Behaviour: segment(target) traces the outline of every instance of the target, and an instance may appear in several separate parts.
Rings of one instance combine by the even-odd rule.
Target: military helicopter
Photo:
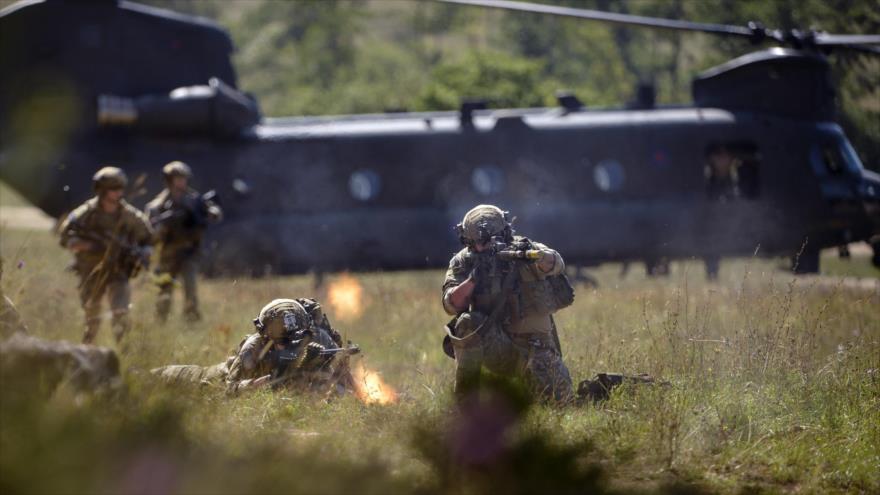
[[[228,33],[210,21],[121,0],[25,0],[0,11],[0,130],[0,177],[49,214],[57,217],[91,194],[88,178],[102,164],[116,164],[140,180],[129,196],[146,202],[140,190],[159,191],[161,164],[180,159],[192,165],[200,188],[218,190],[228,219],[210,231],[205,266],[210,273],[249,273],[442,267],[459,246],[450,228],[476,203],[495,203],[516,214],[515,228],[560,250],[569,264],[586,266],[611,261],[644,261],[651,271],[662,271],[664,259],[705,258],[710,273],[721,257],[764,255],[796,257],[798,272],[818,271],[820,249],[874,239],[875,261],[880,264],[880,175],[865,170],[833,116],[835,95],[823,49],[879,52],[880,36],[780,33],[754,24],[746,27],[703,24],[515,2],[458,0],[451,3],[519,10],[651,27],[708,32],[782,45],[751,53],[701,73],[693,82],[694,105],[658,107],[646,91],[636,106],[593,111],[571,94],[559,94],[556,108],[488,110],[479,102],[464,102],[459,111],[262,119],[256,100],[237,88]]]

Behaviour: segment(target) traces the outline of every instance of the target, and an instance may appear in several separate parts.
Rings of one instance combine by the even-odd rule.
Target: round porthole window
[[[474,169],[471,176],[471,183],[474,190],[480,195],[487,196],[499,193],[503,191],[505,182],[504,173],[499,167],[491,165],[479,166]]]
[[[594,182],[599,189],[604,192],[615,192],[620,190],[623,186],[625,182],[625,174],[624,169],[618,161],[612,159],[608,159],[602,161],[596,165],[593,171]]]
[[[369,201],[378,197],[381,189],[381,180],[378,174],[372,170],[368,169],[361,169],[352,173],[349,179],[349,191],[352,197],[360,201]]]

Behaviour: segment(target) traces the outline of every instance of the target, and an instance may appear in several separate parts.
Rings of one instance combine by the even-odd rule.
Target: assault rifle
[[[142,247],[130,242],[124,236],[105,234],[89,231],[84,231],[74,228],[70,228],[70,236],[88,241],[96,245],[91,252],[103,253],[102,270],[118,270],[129,278],[137,277],[141,269],[149,269],[150,261],[150,252],[149,247]]]
[[[482,253],[472,253],[471,255],[479,259],[491,256],[503,261],[525,261],[530,262],[540,260],[542,256],[542,252],[536,249],[532,249],[528,243],[521,243],[507,244],[502,236],[496,236],[491,238],[489,245],[489,250]]]
[[[218,202],[218,197],[215,190],[211,190],[197,196],[191,204],[185,204],[185,208],[175,210],[169,209],[158,215],[150,219],[152,226],[156,228],[173,220],[182,222],[184,226],[190,228],[207,226],[211,220],[208,215],[207,210],[210,205]],[[169,199],[166,204],[171,201]]]
[[[309,342],[309,338],[296,341],[292,341],[287,348],[275,351],[275,364],[271,373],[270,382],[273,386],[279,385],[294,375],[297,371],[311,369],[319,369],[329,364],[336,356],[349,356],[359,354],[361,349],[356,345],[350,343],[347,347],[326,348],[315,342]]]

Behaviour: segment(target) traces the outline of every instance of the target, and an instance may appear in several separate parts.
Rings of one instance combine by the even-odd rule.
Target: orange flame
[[[382,405],[396,403],[398,399],[398,394],[395,389],[383,381],[377,372],[368,370],[359,362],[352,372],[355,386],[355,392],[358,398],[366,404],[371,404],[376,403]]]
[[[347,273],[343,273],[340,277],[329,284],[328,291],[328,300],[329,304],[333,310],[332,317],[338,318],[344,321],[349,321],[357,319],[363,312],[363,290],[362,286],[358,280]]]

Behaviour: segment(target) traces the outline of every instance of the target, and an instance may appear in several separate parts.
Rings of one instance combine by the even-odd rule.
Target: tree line
[[[469,8],[417,0],[146,0],[149,4],[212,18],[229,30],[237,47],[234,59],[241,87],[257,96],[266,115],[274,116],[455,109],[465,98],[482,98],[495,108],[555,105],[556,90],[571,90],[589,107],[618,106],[632,100],[639,83],[655,86],[658,104],[690,102],[690,80],[700,72],[753,49],[746,41],[693,33],[670,32],[520,13]],[[880,33],[880,11],[871,0],[556,0],[550,3],[617,12],[696,21],[743,25],[752,19],[781,29],[816,28],[834,33]],[[839,93],[839,119],[867,166],[880,167],[880,56],[832,54],[830,59]]]

